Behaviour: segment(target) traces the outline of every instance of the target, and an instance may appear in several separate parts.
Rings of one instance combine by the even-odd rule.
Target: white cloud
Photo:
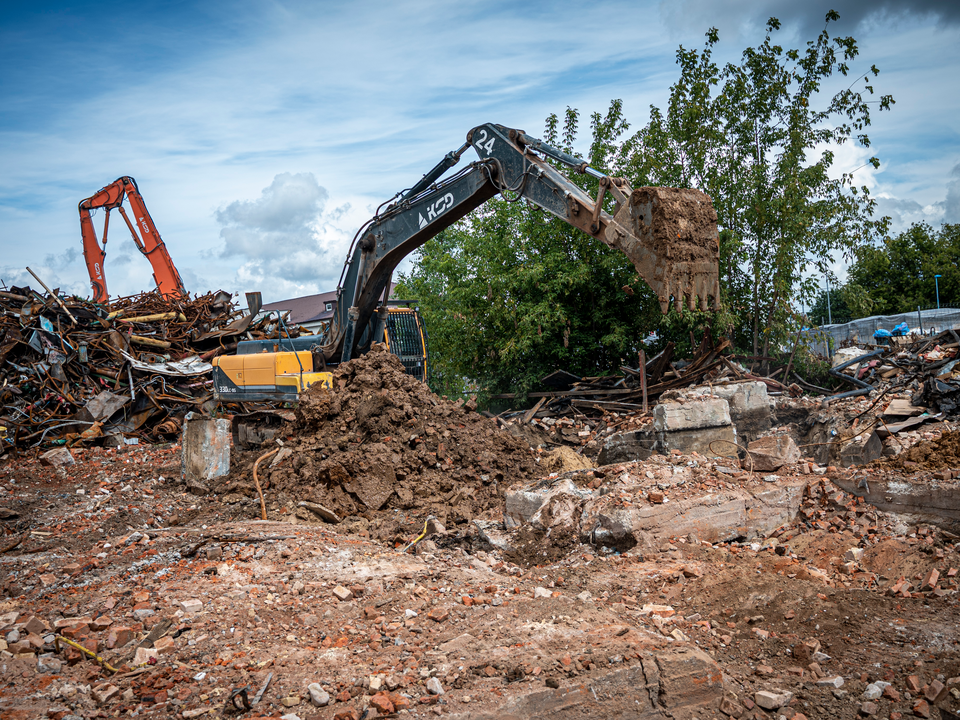
[[[335,5],[285,1],[221,6],[214,0],[203,19],[219,23],[216,36],[183,24],[162,39],[163,63],[115,66],[74,95],[50,93],[52,100],[28,116],[19,97],[7,98],[0,119],[0,247],[3,276],[52,254],[50,276],[81,293],[89,288],[82,259],[66,254],[80,245],[76,203],[119,175],[134,175],[188,290],[262,290],[265,300],[335,288],[352,234],[381,202],[418,179],[477,124],[492,120],[540,134],[545,116],[571,105],[583,111],[584,126],[591,111],[604,111],[611,98],[623,98],[626,115],[636,129],[646,123],[648,104],[665,105],[670,84],[676,80],[675,45],[698,46],[709,24],[755,12],[746,0],[697,12],[698,5],[680,3],[688,21],[669,35],[655,3],[603,0],[585,13],[580,5],[428,0]],[[956,93],[948,93],[959,62],[954,35],[916,22],[909,28],[882,26],[862,48],[861,59],[868,63],[881,54],[882,79],[905,98],[892,114],[875,119],[875,150],[885,163],[880,174],[865,173],[875,192],[928,205],[943,198],[944,178],[958,159],[937,157],[958,111]],[[105,263],[113,295],[151,289],[150,263],[117,239]],[[58,59],[63,74],[100,58],[95,44]],[[744,43],[725,36],[721,60],[735,59]],[[123,24],[140,31],[136,6],[128,6]],[[312,184],[273,186],[284,177],[313,177]],[[11,72],[28,75],[35,64],[25,55]],[[55,38],[40,38],[46,56],[57,52]],[[41,89],[49,78],[39,73],[26,79]]]

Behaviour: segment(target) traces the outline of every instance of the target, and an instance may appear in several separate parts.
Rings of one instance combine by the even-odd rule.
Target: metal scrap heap
[[[172,440],[178,437],[184,416],[190,412],[208,414],[214,409],[210,359],[220,354],[232,352],[241,336],[259,338],[278,337],[277,320],[263,319],[254,324],[254,316],[238,311],[227,292],[219,291],[189,299],[164,298],[156,291],[118,299],[108,306],[75,297],[62,297],[55,291],[41,294],[28,287],[10,287],[0,294],[0,457],[12,448],[20,450],[41,446],[101,442],[108,445]],[[293,337],[300,329],[289,328]]]

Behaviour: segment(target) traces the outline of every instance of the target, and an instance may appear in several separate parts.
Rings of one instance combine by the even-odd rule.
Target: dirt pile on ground
[[[554,473],[562,473],[590,469],[595,465],[571,448],[566,446],[560,446],[545,454],[542,458],[540,463],[541,473],[545,474]]]
[[[880,462],[884,466],[905,469],[909,471],[924,470],[936,470],[960,467],[960,431],[946,431],[938,439],[924,440],[914,445],[892,459]]]
[[[472,404],[443,400],[406,373],[399,359],[380,346],[364,356],[339,366],[334,372],[333,390],[314,387],[303,396],[297,410],[293,439],[286,444],[294,453],[266,475],[269,486],[298,500],[320,504],[344,518],[363,518],[371,536],[389,540],[399,540],[421,525],[427,516],[434,515],[449,528],[492,510],[500,511],[505,487],[536,474],[536,466],[527,444],[498,429],[494,422],[473,411]]]

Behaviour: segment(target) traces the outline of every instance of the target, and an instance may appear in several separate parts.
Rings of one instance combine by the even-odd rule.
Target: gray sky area
[[[121,175],[134,176],[189,290],[262,291],[266,302],[335,288],[351,236],[381,202],[413,183],[448,151],[460,145],[471,126],[491,121],[541,134],[546,116],[572,105],[586,116],[620,97],[634,130],[646,124],[651,103],[662,107],[679,72],[673,60],[678,46],[700,47],[708,27],[720,28],[719,61],[735,61],[745,46],[759,43],[770,15],[784,22],[777,41],[798,48],[821,31],[829,8],[842,14],[831,34],[853,34],[861,46],[852,77],[878,65],[877,92],[895,95],[894,111],[874,114],[870,150],[847,145],[837,150],[838,171],[856,170],[899,230],[916,221],[960,223],[960,106],[956,77],[960,68],[960,4],[944,2],[682,0],[671,2],[532,3],[419,0],[408,2],[210,2],[142,2],[105,11],[93,3],[22,4],[8,13],[0,30],[0,159],[0,277],[7,285],[27,282],[26,264],[66,291],[90,295],[81,253],[77,203]],[[153,287],[150,270],[118,219],[112,224],[106,266],[111,294],[128,294]],[[872,154],[881,158],[881,168],[861,167]]]

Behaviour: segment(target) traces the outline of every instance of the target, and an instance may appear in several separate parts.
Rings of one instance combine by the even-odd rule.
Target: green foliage
[[[636,364],[641,341],[661,318],[656,299],[625,256],[535,207],[495,198],[420,249],[410,273],[401,276],[399,294],[417,300],[429,332],[435,374],[431,386],[435,391],[450,395],[461,394],[469,381],[484,395],[510,391],[526,394],[543,376],[559,368],[580,375],[599,375],[614,371],[623,363]],[[617,148],[616,139],[625,129],[618,103],[613,103],[606,117],[594,116],[590,161],[603,168]],[[578,130],[578,114],[569,109],[562,123],[554,116],[548,119],[546,138],[570,151]]]
[[[920,223],[892,238],[859,249],[848,273],[849,281],[862,287],[872,302],[874,314],[892,314],[916,310],[917,306],[930,307],[937,305],[937,283],[934,276],[939,274],[939,289],[941,304],[956,304],[960,290],[960,224],[943,224],[938,232],[925,223]]]
[[[737,321],[737,316],[724,309],[717,311],[685,310],[681,312],[672,307],[662,316],[656,331],[657,339],[648,350],[648,357],[658,353],[671,341],[675,344],[674,353],[677,358],[689,357],[695,348],[691,343],[691,333],[693,333],[695,344],[699,345],[705,331],[709,329],[713,338],[729,336]]]
[[[828,309],[828,296],[825,289],[817,297],[807,314],[810,323],[817,325],[828,324],[832,319],[832,323],[841,323],[875,314],[876,303],[866,288],[852,281],[838,286],[831,280],[831,289],[829,295],[829,313]]]
[[[803,50],[786,50],[772,40],[781,23],[771,17],[762,45],[744,50],[740,63],[719,68],[711,56],[719,38],[716,29],[709,30],[703,51],[678,49],[679,81],[672,86],[666,113],[653,106],[650,123],[628,143],[625,165],[629,175],[657,185],[692,186],[703,190],[713,197],[721,230],[721,283],[725,301],[741,321],[734,329],[737,346],[752,346],[754,354],[767,354],[770,347],[787,341],[791,299],[800,291],[813,295],[813,284],[801,278],[811,264],[823,271],[835,250],[849,251],[885,232],[887,220],[872,220],[875,204],[866,187],[856,187],[852,172],[831,178],[834,155],[829,146],[852,141],[869,147],[871,81],[879,72],[874,65],[844,90],[824,99],[822,84],[836,74],[847,76],[859,51],[853,37],[830,38],[827,28]],[[880,110],[890,108],[893,98],[883,95],[878,102]],[[827,26],[839,17],[833,11],[827,15]],[[875,157],[868,164],[880,166]]]
[[[584,376],[614,371],[623,362],[635,363],[640,340],[655,326],[662,339],[689,345],[689,331],[710,322],[715,336],[729,332],[738,348],[764,355],[792,342],[791,302],[799,292],[814,297],[817,283],[802,276],[812,266],[824,272],[835,250],[851,253],[886,232],[887,219],[873,220],[875,202],[850,172],[833,178],[834,153],[829,148],[851,141],[869,148],[870,102],[888,110],[894,101],[889,95],[871,101],[878,69],[873,65],[842,91],[826,96],[824,85],[836,75],[848,76],[860,51],[853,37],[830,38],[828,27],[839,16],[830,12],[824,30],[802,50],[784,49],[773,40],[780,22],[771,17],[762,44],[745,50],[739,62],[720,67],[712,60],[719,33],[711,28],[702,50],[678,49],[679,80],[673,85],[665,111],[651,107],[649,124],[630,137],[620,101],[613,101],[606,115],[591,115],[592,142],[586,156],[592,166],[627,179],[633,186],[654,185],[700,188],[712,197],[718,213],[723,314],[709,319],[695,313],[660,316],[654,297],[625,257],[550,216],[509,197],[492,200],[420,250],[411,273],[401,278],[403,295],[418,300],[432,338],[436,390],[450,394],[462,391],[466,382],[475,381],[484,392],[529,391],[543,375],[559,367]],[[548,117],[545,140],[572,153],[579,131],[578,111],[569,108],[564,117]],[[876,300],[869,286],[859,282],[846,300],[860,311]],[[598,181],[585,175],[574,179],[593,195]]]

